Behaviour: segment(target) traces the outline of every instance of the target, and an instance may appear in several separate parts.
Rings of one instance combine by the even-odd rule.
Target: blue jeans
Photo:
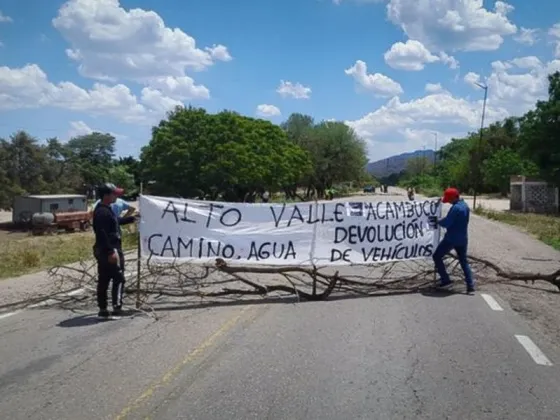
[[[444,239],[440,242],[433,255],[433,259],[442,284],[447,284],[451,282],[444,263],[443,258],[453,249],[456,251],[460,265],[464,273],[466,285],[470,288],[474,288],[474,284],[470,267],[467,258],[467,245],[461,246],[456,246]]]

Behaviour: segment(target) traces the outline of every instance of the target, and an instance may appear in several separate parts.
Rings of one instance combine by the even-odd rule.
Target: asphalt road
[[[559,349],[534,341],[552,365],[540,365],[514,336],[521,335],[531,338],[532,332],[523,319],[503,305],[502,311],[494,311],[480,295],[440,294],[435,296],[411,295],[299,303],[289,302],[175,310],[156,322],[144,315],[99,324],[94,318],[59,309],[31,309],[0,320],[0,411],[2,418],[17,419],[199,419],[334,419],[557,419],[560,411]]]

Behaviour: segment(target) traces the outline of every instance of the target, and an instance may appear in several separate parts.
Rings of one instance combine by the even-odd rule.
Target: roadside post
[[[137,261],[136,284],[136,309],[139,309],[141,305],[141,288],[140,290],[141,284],[141,247],[140,249],[141,243],[141,234],[140,236],[141,221],[138,221],[137,230],[138,235],[137,236]],[[138,210],[140,215],[141,220],[141,210],[140,206],[141,202],[141,197],[143,193],[143,183],[141,180],[140,186],[138,206]]]

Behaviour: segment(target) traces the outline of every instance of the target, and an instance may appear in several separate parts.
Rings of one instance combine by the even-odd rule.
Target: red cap
[[[118,196],[122,196],[124,193],[124,189],[118,187],[116,188],[115,188],[113,192],[114,192],[114,194]]]
[[[443,203],[449,203],[458,199],[460,195],[458,189],[454,188],[447,188],[444,192],[442,200]]]

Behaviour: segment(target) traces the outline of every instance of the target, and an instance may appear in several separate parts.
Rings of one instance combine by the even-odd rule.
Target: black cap
[[[119,188],[112,183],[105,183],[101,185],[100,185],[96,188],[97,194],[100,198],[108,194],[109,194],[113,193],[117,195],[121,195],[124,193],[124,189]]]

